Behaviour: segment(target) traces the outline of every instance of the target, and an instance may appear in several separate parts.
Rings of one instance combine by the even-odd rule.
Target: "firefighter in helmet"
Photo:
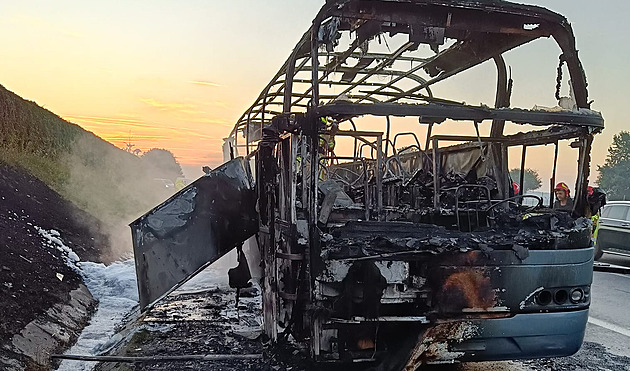
[[[556,198],[556,200],[553,205],[554,210],[570,212],[572,211],[574,206],[573,201],[570,196],[570,190],[568,186],[563,182],[559,182],[554,189],[554,193]]]

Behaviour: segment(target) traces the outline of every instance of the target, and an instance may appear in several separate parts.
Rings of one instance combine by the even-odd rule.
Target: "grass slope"
[[[76,125],[68,122],[33,102],[25,100],[0,85],[0,162],[21,168],[42,181],[71,202],[104,222],[108,227],[115,252],[114,256],[129,251],[130,235],[126,224],[145,212],[165,198],[167,194],[153,182],[153,178],[166,177],[155,173],[155,168],[142,159],[118,148]]]

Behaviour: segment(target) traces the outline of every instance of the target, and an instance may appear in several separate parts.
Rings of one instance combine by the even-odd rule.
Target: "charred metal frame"
[[[321,360],[336,351],[320,348],[351,326],[359,330],[380,323],[412,322],[421,336],[404,366],[410,369],[429,360],[449,360],[448,355],[441,354],[422,340],[432,336],[452,341],[464,322],[454,322],[452,327],[446,319],[462,311],[444,287],[460,276],[479,284],[473,303],[484,307],[482,318],[503,318],[523,310],[536,311],[537,303],[531,303],[536,294],[519,293],[515,296],[490,295],[499,287],[514,289],[512,270],[496,264],[515,264],[513,253],[495,252],[492,259],[473,252],[427,259],[421,251],[400,251],[373,255],[330,258],[325,235],[335,232],[367,237],[370,228],[385,233],[415,234],[404,225],[387,223],[390,215],[383,201],[385,175],[391,165],[402,169],[402,162],[390,135],[390,116],[413,116],[428,127],[424,149],[415,137],[420,161],[427,161],[433,180],[433,213],[441,208],[441,160],[445,155],[479,149],[481,159],[489,158],[498,188],[498,200],[509,200],[511,187],[507,173],[507,147],[522,146],[521,185],[528,146],[555,144],[552,184],[555,180],[558,141],[577,137],[580,150],[574,216],[583,216],[589,173],[589,157],[593,135],[603,129],[603,116],[590,110],[585,73],[578,58],[572,28],[564,17],[543,8],[499,1],[447,0],[376,1],[336,0],[325,4],[286,61],[250,107],[241,115],[230,134],[236,150],[248,154],[257,145],[257,180],[261,246],[264,267],[263,288],[265,331],[273,340],[290,333],[298,340],[310,341],[312,356]],[[436,307],[426,314],[450,313],[438,320],[416,314],[328,318],[325,291],[339,289],[339,280],[348,281],[348,266],[376,264],[383,273],[398,275],[378,262],[385,260],[411,269],[417,265],[429,269],[429,278],[442,283],[432,288]],[[560,47],[571,79],[577,110],[551,112],[509,108],[512,82],[502,53],[542,37],[553,37]],[[498,75],[494,108],[468,105],[434,96],[432,85],[491,59],[495,63]],[[356,182],[362,180],[363,204],[358,210],[334,208],[338,195],[331,191],[318,201],[323,165],[334,160],[356,163]],[[322,135],[353,136],[354,148],[351,157],[338,157],[319,151]],[[431,135],[433,126],[448,120],[473,122],[478,136]],[[365,44],[386,35],[407,34],[409,40],[388,53],[366,51]],[[385,117],[385,133],[358,131],[353,118],[367,115]],[[407,281],[387,281],[382,300],[403,303],[409,295],[428,295],[417,287],[408,294],[392,294],[391,289]],[[504,136],[505,122],[542,126],[541,130]],[[352,130],[330,132],[320,121],[324,116],[352,124]],[[357,35],[345,50],[337,50],[337,33],[350,31]],[[412,52],[428,43],[436,54],[422,58]],[[461,231],[459,194],[460,188],[455,189],[456,228]],[[478,123],[491,122],[490,137],[480,137]],[[494,202],[487,187],[475,186],[484,192],[486,203]],[[464,143],[440,149],[440,141],[458,141]],[[578,261],[585,277],[589,268],[588,259]],[[362,158],[365,145],[370,147],[373,159]],[[519,260],[523,263],[522,246],[513,245]],[[324,86],[335,86],[335,93],[322,92]],[[483,321],[474,320],[476,328],[486,328]],[[478,205],[475,209],[477,225],[481,224]],[[505,278],[495,277],[493,271],[504,272]],[[337,278],[322,281],[326,272]],[[540,261],[539,252],[532,252],[535,261]],[[568,263],[571,255],[561,253]],[[519,306],[515,297],[525,298]],[[349,222],[364,219],[362,225]],[[582,286],[583,281],[566,282]],[[573,309],[589,307],[587,302]],[[376,208],[370,199],[376,195]],[[469,218],[468,231],[474,230]],[[239,134],[246,143],[238,143]],[[510,303],[503,307],[496,302]]]
[[[428,127],[424,149],[416,137],[418,160],[431,173],[433,193],[432,208],[418,213],[427,220],[439,220],[442,201],[441,162],[447,155],[476,150],[483,161],[488,157],[498,192],[493,200],[487,187],[478,186],[486,204],[510,199],[510,186],[507,173],[507,147],[522,146],[520,184],[523,180],[527,146],[554,144],[555,153],[551,183],[555,182],[558,141],[575,138],[579,148],[574,217],[584,216],[592,137],[604,128],[602,115],[590,110],[585,73],[579,60],[572,28],[564,17],[543,8],[500,1],[464,0],[335,0],[324,5],[287,60],[249,108],[240,116],[230,135],[236,150],[249,155],[256,148],[260,248],[264,264],[263,289],[265,332],[274,340],[291,333],[297,340],[310,342],[311,354],[320,361],[340,352],[329,345],[352,343],[349,327],[360,331],[398,328],[391,324],[409,322],[420,336],[402,357],[408,370],[426,361],[475,358],[464,350],[456,355],[443,353],[425,339],[437,338],[457,349],[453,342],[465,340],[469,329],[491,332],[483,321],[542,311],[536,292],[520,292],[512,283],[520,278],[516,268],[530,265],[536,270],[554,252],[529,250],[514,241],[510,251],[489,251],[482,242],[472,251],[461,245],[462,254],[440,253],[431,258],[423,248],[358,255],[344,251],[339,240],[353,236],[359,245],[372,246],[375,232],[389,244],[406,243],[408,247],[425,237],[423,227],[390,221],[392,205],[383,201],[385,175],[391,165],[402,169],[401,157],[390,134],[391,116],[413,116]],[[534,40],[551,37],[558,43],[567,66],[577,109],[551,112],[510,108],[512,82],[502,54]],[[498,74],[494,107],[473,106],[434,96],[432,85],[492,59]],[[410,304],[411,296],[430,307],[420,314],[416,311],[379,314],[379,304],[364,310],[368,314],[343,317],[330,301],[331,296],[353,307],[346,294],[353,274],[365,274],[370,284],[383,290],[374,297],[397,308]],[[363,204],[343,209],[334,205],[344,192],[320,189],[323,164],[334,160],[355,163],[356,183],[362,179]],[[354,138],[353,156],[341,157],[320,150],[323,135],[348,136]],[[448,120],[473,122],[478,136],[432,136],[432,127]],[[582,278],[588,280],[589,249],[557,252],[555,259],[578,266]],[[365,45],[386,35],[407,34],[409,39],[388,53],[367,51]],[[385,117],[386,132],[358,131],[353,119],[365,115]],[[542,126],[541,130],[504,136],[505,122]],[[331,130],[319,120],[325,117],[352,124],[352,130]],[[566,279],[567,288],[554,288],[554,292],[578,288],[587,292],[590,281]],[[351,32],[356,36],[344,50],[336,50],[339,32]],[[454,188],[456,229],[461,232],[459,195],[461,188]],[[349,353],[353,360],[374,360],[377,344],[366,344],[375,354]],[[431,283],[429,288],[409,281],[419,269]],[[588,299],[565,307],[581,315],[588,306]],[[427,43],[435,53],[427,57],[414,55],[415,50]],[[491,121],[490,136],[481,138],[477,124]],[[468,283],[476,287],[463,304],[458,290],[465,290]],[[440,149],[440,141],[458,141],[464,143]],[[370,147],[373,159],[363,158],[363,146]],[[532,347],[521,356],[539,356]],[[574,342],[554,356],[572,351]],[[495,291],[507,287],[514,292],[508,295]],[[476,225],[480,225],[479,207],[475,205]],[[335,93],[324,92],[326,86],[335,86]],[[410,290],[406,293],[394,291],[403,286]],[[469,217],[468,233],[475,228]],[[462,237],[455,233],[450,240]]]
[[[491,137],[502,136],[504,121],[546,125],[555,123],[591,126],[595,132],[603,126],[601,117],[591,117],[512,110],[494,110],[483,107],[463,107],[435,104],[450,102],[433,97],[429,86],[490,59],[496,62],[498,74],[496,108],[509,107],[510,86],[502,53],[515,47],[541,37],[553,37],[561,48],[569,71],[578,108],[589,109],[586,78],[579,60],[571,27],[564,17],[543,8],[509,3],[491,4],[476,1],[442,2],[416,0],[411,2],[393,1],[372,2],[354,1],[328,2],[316,17],[310,30],[303,35],[291,55],[252,105],[239,119],[231,133],[237,148],[246,148],[245,153],[249,153],[250,143],[254,144],[261,138],[249,137],[252,125],[262,128],[265,114],[276,115],[283,113],[306,112],[311,106],[319,117],[329,114],[353,116],[365,114],[400,115],[427,115],[442,120],[446,118],[480,121],[489,119],[493,121]],[[356,51],[360,43],[387,31],[391,33],[408,32],[404,24],[420,24],[424,27],[444,29],[444,37],[459,39],[463,32],[484,32],[496,39],[486,45],[472,38],[461,40],[445,50],[430,58],[409,57],[402,53],[418,46],[419,42],[410,41],[391,53],[360,53]],[[358,36],[347,51],[340,52],[327,52],[328,63],[320,67],[318,34],[322,23],[329,22],[335,18],[360,20],[360,27],[340,22],[339,30],[354,30]],[[319,95],[319,85],[333,84],[346,88],[336,95]],[[409,100],[433,103],[421,107],[412,105],[390,106],[385,103],[405,102]],[[408,70],[396,70],[394,61],[406,61],[419,63]],[[387,83],[374,82],[371,78],[397,76]],[[582,185],[588,176],[587,164],[577,183]],[[425,69],[433,78],[427,81],[416,73]],[[417,86],[406,90],[398,85],[411,81]],[[360,62],[354,67],[343,66],[353,57]],[[346,98],[353,100],[354,104],[330,104]],[[245,145],[238,145],[238,132],[244,132]],[[310,72],[312,79],[296,78],[301,72]],[[534,30],[524,30],[524,24],[538,24]],[[583,187],[578,187],[577,200],[584,198]],[[375,22],[389,25],[389,29],[374,26]],[[344,73],[340,81],[333,78],[334,73]],[[370,101],[375,104],[356,106],[363,101]],[[373,96],[386,97],[384,104]],[[427,89],[427,95],[416,94],[423,89]],[[375,61],[380,61],[376,67],[368,68]],[[473,52],[473,59],[466,51]],[[302,103],[309,100],[310,105]]]
[[[290,335],[307,346],[316,360],[381,362],[382,369],[414,369],[423,363],[571,355],[581,345],[588,316],[593,263],[586,195],[593,136],[604,128],[602,115],[590,109],[585,75],[579,60],[572,30],[566,18],[545,9],[495,0],[328,0],[279,71],[237,121],[223,148],[228,161],[131,223],[141,305],[145,309],[212,262],[235,247],[254,244],[261,254],[264,332],[274,341]],[[555,144],[551,186],[555,181],[559,141],[569,139],[579,151],[574,211],[569,215],[542,208],[531,214],[511,192],[507,164],[507,147],[522,146],[521,184],[528,146]],[[542,37],[553,37],[562,50],[561,61],[568,68],[576,109],[542,111],[510,108],[512,82],[502,53]],[[491,59],[498,70],[494,107],[473,106],[434,96],[433,85]],[[409,130],[391,136],[391,117],[411,116],[427,128],[425,145]],[[477,136],[433,135],[434,126],[449,120],[473,123]],[[239,266],[229,272],[231,285],[238,289],[252,277],[239,247]],[[385,118],[385,132],[359,130],[353,119],[367,115]],[[336,156],[330,145],[336,136],[347,136],[355,142],[351,156]],[[398,35],[406,37],[393,51],[369,52],[369,44]],[[505,136],[505,123],[541,126],[533,131]],[[397,151],[396,140],[403,135],[413,136],[415,145]],[[490,136],[481,137],[478,124],[491,121]],[[356,35],[340,48],[340,32]],[[348,122],[352,130],[339,130],[339,125]],[[440,148],[443,141],[462,143]],[[362,157],[365,146],[370,147],[370,156]],[[419,56],[420,47],[433,54]]]

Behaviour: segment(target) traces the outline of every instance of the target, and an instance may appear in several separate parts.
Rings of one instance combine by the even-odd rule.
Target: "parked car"
[[[604,252],[613,254],[630,256],[630,201],[613,201],[606,204],[603,209],[602,214],[599,220],[599,230],[597,234],[597,238],[595,250],[595,259],[600,259]]]

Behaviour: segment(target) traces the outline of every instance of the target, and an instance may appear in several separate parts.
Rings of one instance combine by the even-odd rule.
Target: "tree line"
[[[608,149],[608,153],[604,164],[598,167],[599,174],[597,179],[597,183],[607,194],[607,199],[612,200],[630,200],[630,132],[623,131],[614,135],[612,143]]]

